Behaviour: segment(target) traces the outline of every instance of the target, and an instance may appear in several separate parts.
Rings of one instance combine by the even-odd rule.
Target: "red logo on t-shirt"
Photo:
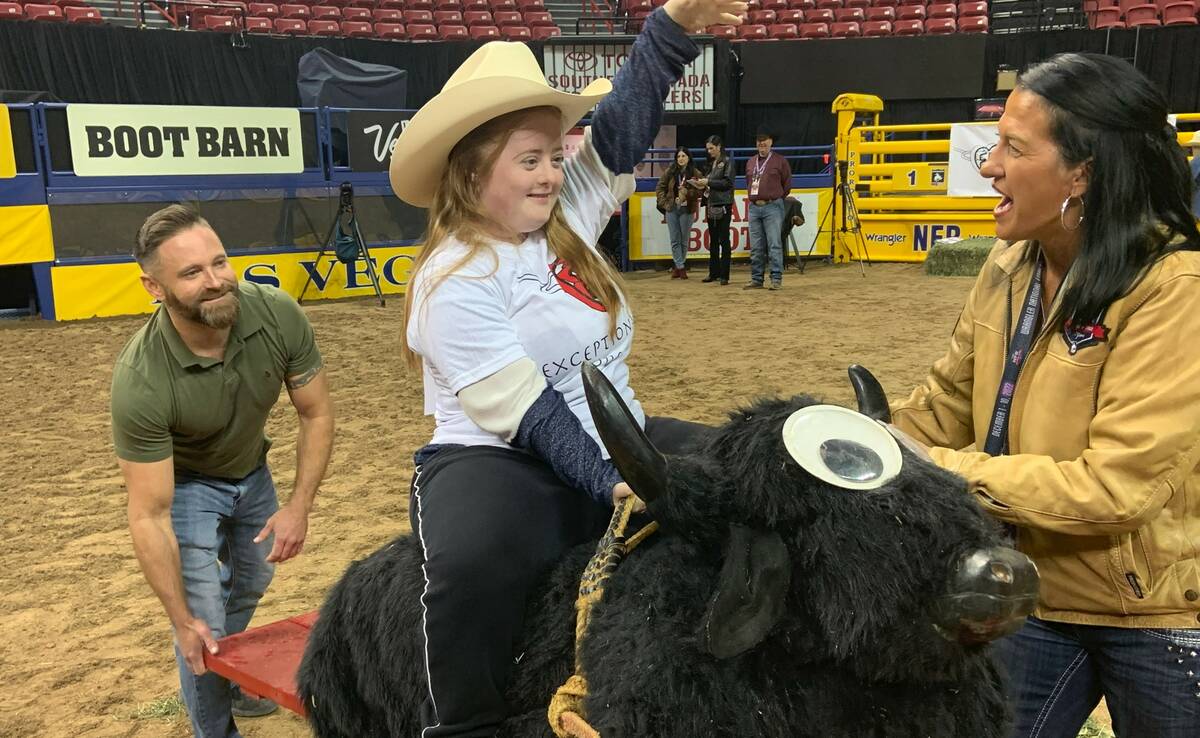
[[[562,289],[566,293],[595,310],[606,313],[606,307],[592,294],[583,281],[574,271],[570,264],[561,257],[549,264],[550,274]]]

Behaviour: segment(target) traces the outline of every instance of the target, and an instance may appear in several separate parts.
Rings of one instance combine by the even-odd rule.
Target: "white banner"
[[[597,78],[613,79],[628,57],[631,44],[546,44],[543,53],[543,64],[546,78],[551,87],[576,94]],[[711,43],[701,44],[701,54],[686,66],[680,80],[672,86],[666,99],[665,111],[712,111],[714,107],[713,85],[714,47]]]
[[[295,109],[186,106],[139,106],[73,104],[66,106],[74,172],[80,176],[137,176],[253,174],[296,174],[303,171],[303,152],[299,111]]]
[[[947,195],[954,197],[998,197],[991,185],[991,180],[982,176],[979,170],[998,141],[998,125],[994,122],[980,124],[955,124],[951,126],[948,182]]]

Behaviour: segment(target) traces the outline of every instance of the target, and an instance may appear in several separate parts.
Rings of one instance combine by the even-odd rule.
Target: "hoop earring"
[[[1068,196],[1063,202],[1060,209],[1060,223],[1065,230],[1070,231],[1076,231],[1084,221],[1084,202],[1082,197],[1076,196]],[[1077,221],[1074,226],[1068,226],[1065,220],[1065,214],[1072,200],[1078,200],[1081,212]]]

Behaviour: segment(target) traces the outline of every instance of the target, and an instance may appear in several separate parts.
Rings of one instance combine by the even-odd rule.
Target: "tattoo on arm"
[[[311,382],[323,368],[320,364],[299,375],[291,377],[287,377],[285,381],[287,388],[293,390],[301,388]]]

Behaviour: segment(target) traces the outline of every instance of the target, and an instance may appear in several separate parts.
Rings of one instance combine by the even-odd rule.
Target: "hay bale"
[[[925,261],[925,271],[927,275],[944,276],[976,276],[996,242],[994,237],[977,236],[963,239],[957,238],[939,240],[934,243]]]

